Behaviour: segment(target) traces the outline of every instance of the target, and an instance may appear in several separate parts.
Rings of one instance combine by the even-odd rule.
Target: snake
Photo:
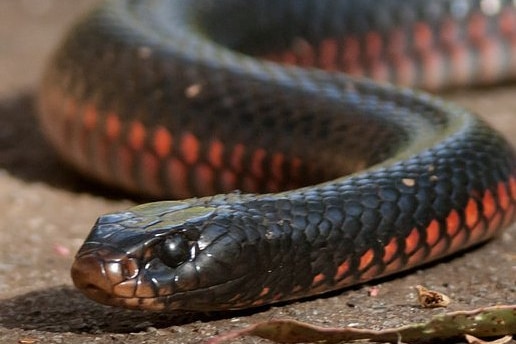
[[[38,99],[41,127],[61,157],[83,174],[111,186],[154,201],[100,216],[76,255],[70,272],[74,283],[87,297],[104,304],[142,310],[222,311],[251,308],[307,298],[361,284],[419,266],[470,248],[498,235],[516,219],[516,154],[508,142],[476,115],[429,92],[473,84],[487,85],[512,79],[516,74],[516,2],[499,0],[388,0],[334,1],[316,0],[151,0],[145,1],[107,0],[80,18],[61,42],[44,73]]]

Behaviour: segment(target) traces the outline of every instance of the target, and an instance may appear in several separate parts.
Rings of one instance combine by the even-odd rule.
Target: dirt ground
[[[34,103],[35,93],[46,59],[71,21],[94,4],[91,0],[60,1],[54,0],[1,0],[0,6],[0,343],[197,343],[215,334],[272,318],[293,318],[321,325],[384,328],[427,319],[443,310],[422,310],[417,307],[414,285],[421,284],[446,293],[454,300],[449,310],[471,309],[483,306],[516,303],[516,225],[509,229],[499,238],[464,254],[417,271],[374,283],[379,287],[379,296],[368,296],[369,285],[340,292],[322,298],[248,312],[217,314],[151,314],[105,307],[88,300],[73,288],[69,275],[69,269],[74,255],[98,215],[130,206],[132,201],[113,196],[111,192],[85,180],[60,163],[38,130]],[[474,110],[502,132],[516,145],[516,84],[455,92],[443,96]],[[265,341],[247,338],[238,343],[260,343]]]

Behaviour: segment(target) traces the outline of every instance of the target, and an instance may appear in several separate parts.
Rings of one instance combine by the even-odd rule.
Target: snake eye
[[[168,237],[161,245],[158,252],[159,257],[163,263],[170,267],[176,267],[187,260],[190,256],[190,251],[188,243],[186,239],[181,236],[175,236],[171,237]]]

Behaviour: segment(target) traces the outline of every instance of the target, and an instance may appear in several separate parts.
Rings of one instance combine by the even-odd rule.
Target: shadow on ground
[[[92,333],[124,333],[144,331],[149,327],[160,328],[187,324],[197,321],[204,321],[222,319],[235,315],[231,313],[224,313],[210,314],[182,312],[168,313],[153,313],[141,311],[132,311],[100,305],[86,299],[79,291],[67,286],[59,286],[40,291],[35,291],[6,300],[0,301],[0,325],[7,328],[53,332]]]
[[[77,290],[68,286],[57,286],[42,290],[34,291],[8,299],[0,301],[0,327],[12,329],[33,330],[60,333],[64,332],[97,334],[102,333],[131,333],[145,331],[150,327],[157,328],[166,328],[199,322],[207,322],[247,316],[264,312],[272,308],[267,306],[237,311],[213,312],[189,312],[185,311],[153,312],[124,309],[101,305],[88,299]],[[337,291],[321,296],[325,298],[334,296],[343,291]],[[306,301],[315,299],[311,297],[306,299]],[[351,304],[346,307],[353,307]]]

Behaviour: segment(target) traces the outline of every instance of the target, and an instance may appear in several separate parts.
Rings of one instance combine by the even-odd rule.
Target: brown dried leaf
[[[442,293],[435,291],[427,289],[420,285],[418,285],[415,287],[418,293],[418,300],[422,308],[428,308],[447,307],[451,302],[450,298],[446,295]]]
[[[469,335],[477,337],[489,337],[516,334],[516,305],[507,305],[482,308],[470,311],[462,311],[446,313],[432,317],[427,323],[417,323],[392,329],[377,330],[350,328],[329,328],[317,326],[293,320],[272,320],[252,325],[246,328],[225,333],[210,339],[205,344],[220,344],[244,336],[256,336],[278,342],[284,343],[317,342],[334,343],[361,340],[380,342],[403,343],[433,342],[462,337]],[[493,342],[499,344],[505,342]]]

